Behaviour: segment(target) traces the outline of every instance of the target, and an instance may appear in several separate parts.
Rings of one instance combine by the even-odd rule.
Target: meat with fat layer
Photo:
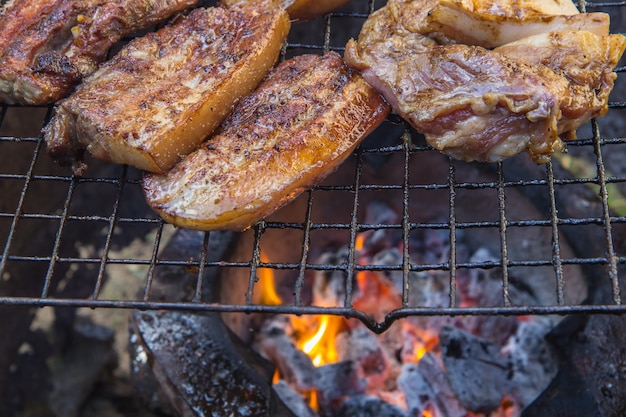
[[[75,173],[80,175],[86,167],[82,157],[85,149],[96,158],[127,164],[147,171],[164,173],[183,156],[196,149],[226,116],[235,102],[256,87],[275,63],[290,27],[288,16],[282,8],[272,8],[261,11],[246,7],[214,8],[197,9],[158,31],[132,41],[81,84],[75,93],[58,104],[55,115],[44,131],[49,153],[57,162],[73,166]]]
[[[229,7],[236,4],[249,3],[255,3],[259,5],[259,7],[264,7],[263,3],[272,2],[277,3],[286,9],[290,17],[294,21],[305,21],[322,16],[347,4],[351,0],[222,0],[220,2]]]
[[[622,35],[614,34],[601,36],[585,31],[561,31],[541,34],[529,37],[498,47],[494,51],[508,58],[545,66],[564,76],[569,81],[569,93],[565,98],[566,102],[560,106],[562,113],[558,123],[558,135],[564,139],[575,139],[577,128],[592,118],[605,115],[608,111],[608,99],[616,78],[614,70],[626,47],[626,38]],[[579,103],[569,106],[569,102]]]
[[[393,0],[386,6],[372,14],[363,26],[358,41],[349,40],[344,57],[348,64],[361,71],[365,79],[385,96],[395,110],[425,136],[431,146],[458,159],[496,162],[526,150],[537,163],[546,162],[554,151],[564,149],[563,139],[575,138],[575,129],[592,117],[604,115],[608,108],[608,97],[615,79],[614,69],[624,50],[625,38],[621,35],[600,35],[587,31],[562,31],[539,34],[491,50],[475,45],[445,43],[407,28],[398,17],[398,4],[419,4],[423,1]]]
[[[609,35],[609,16],[605,13],[588,13],[580,14],[574,5],[568,0],[557,2],[541,0],[532,1],[480,0],[390,0],[388,4],[392,11],[394,17],[404,29],[436,39],[442,44],[453,43],[461,43],[492,48],[526,37],[542,33],[565,30],[583,30],[592,32],[598,35]]]
[[[69,94],[82,78],[94,71],[99,63],[103,61],[112,45],[126,35],[148,27],[196,4],[198,0],[141,0],[137,1],[123,0],[114,2],[103,0],[9,0],[0,10],[0,102],[11,104],[27,104],[34,105],[51,103]]]
[[[274,69],[257,90],[240,101],[215,134],[196,151],[185,158],[165,175],[148,174],[144,177],[143,186],[147,201],[165,220],[181,227],[204,230],[225,229],[244,229],[268,215],[326,176],[345,160],[362,139],[385,119],[389,109],[383,98],[363,80],[357,72],[350,70],[337,53],[329,52],[322,57],[315,55],[302,55],[284,62]]]

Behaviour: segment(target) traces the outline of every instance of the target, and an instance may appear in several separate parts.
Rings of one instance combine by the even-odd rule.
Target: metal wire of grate
[[[131,168],[94,162],[85,176],[80,178],[50,163],[39,131],[51,117],[52,108],[0,106],[0,185],[3,195],[0,205],[0,305],[55,306],[109,308],[168,309],[225,312],[309,314],[336,314],[359,319],[379,333],[398,319],[412,315],[510,315],[626,312],[621,300],[620,271],[626,262],[622,230],[626,221],[622,193],[626,193],[626,170],[620,162],[626,151],[623,123],[626,94],[625,68],[620,65],[608,116],[579,129],[579,139],[568,144],[570,153],[543,166],[528,166],[524,155],[499,164],[463,164],[438,155],[412,129],[393,114],[351,157],[347,168],[301,195],[303,219],[284,210],[262,221],[245,234],[253,242],[245,259],[212,259],[210,233],[204,234],[203,245],[185,259],[166,259],[161,252],[172,232],[145,204],[141,191],[141,173]],[[295,25],[281,57],[334,50],[341,53],[348,38],[356,36],[367,15],[384,3],[380,1],[352,2],[349,6],[326,17]],[[402,304],[381,322],[354,308],[354,277],[364,271],[402,274]],[[401,263],[388,265],[359,263],[356,243],[360,232],[383,230],[400,234]],[[468,307],[459,305],[458,275],[476,270],[496,272],[500,281],[500,304]],[[307,278],[313,271],[338,271],[346,275],[344,306],[322,307],[309,305],[306,294]],[[247,288],[241,288],[243,302],[217,302],[203,298],[203,277],[207,270],[241,269],[247,274]],[[413,275],[433,271],[449,274],[448,306],[414,306],[408,301],[411,287],[418,284]],[[198,273],[196,283],[185,301],[154,298],[155,271],[165,266]],[[264,269],[291,277],[293,300],[280,306],[255,303],[259,270]],[[547,271],[554,286],[553,302],[534,305],[520,303],[512,294],[512,286],[525,274],[545,276]],[[413,235],[427,230],[443,232],[449,239],[449,254],[443,262],[416,262],[412,252]],[[461,237],[474,236],[475,241],[487,236],[498,244],[493,258],[478,260],[462,256]],[[389,201],[398,209],[398,221],[387,223],[365,222],[363,213],[372,197]],[[316,257],[328,234],[340,235],[347,248],[347,260],[339,264],[319,263]],[[268,260],[262,251],[268,235],[275,235],[274,242],[298,237],[294,256]],[[591,291],[609,286],[609,297],[573,301],[571,275],[584,275]],[[112,294],[106,284],[122,271],[140,290]],[[619,25],[624,2],[585,3],[587,11],[608,11]],[[415,176],[416,166],[435,160],[442,173],[429,176],[427,181]],[[446,200],[439,214],[421,218],[414,213],[428,210],[430,198]],[[333,216],[325,217],[318,208],[336,195],[345,203],[332,208]],[[518,200],[532,202],[531,214],[517,215]],[[399,173],[393,180],[374,180],[391,167]],[[541,256],[526,256],[535,245],[543,248]],[[480,170],[480,176],[467,175]]]

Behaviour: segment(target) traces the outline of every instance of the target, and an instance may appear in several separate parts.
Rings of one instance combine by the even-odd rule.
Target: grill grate
[[[84,177],[78,178],[50,163],[39,131],[49,119],[53,108],[0,106],[0,188],[4,193],[0,205],[0,305],[11,305],[193,310],[224,312],[258,312],[300,314],[336,314],[359,319],[379,333],[396,320],[411,315],[509,315],[599,313],[624,313],[618,273],[626,263],[622,230],[626,220],[621,194],[626,192],[626,171],[619,157],[626,154],[623,124],[626,93],[625,67],[620,66],[608,117],[593,121],[579,130],[579,139],[570,143],[567,159],[519,171],[527,156],[496,164],[473,164],[470,168],[485,171],[481,180],[467,180],[460,173],[467,165],[441,157],[445,176],[424,183],[412,175],[417,160],[439,157],[416,133],[393,115],[383,124],[374,140],[367,140],[351,157],[352,174],[312,188],[304,194],[305,219],[275,216],[254,226],[252,250],[245,261],[210,260],[209,233],[194,259],[165,259],[160,253],[172,231],[147,208],[141,193],[141,173],[131,168],[95,162]],[[379,322],[352,307],[352,279],[347,279],[345,306],[329,308],[307,305],[302,294],[307,274],[314,270],[341,271],[351,278],[361,271],[401,271],[404,285],[403,305]],[[361,24],[371,11],[382,6],[383,1],[353,2],[347,7],[326,17],[294,26],[281,57],[332,50],[342,53],[347,38],[357,36]],[[473,269],[501,271],[501,305],[486,307],[457,307],[457,273]],[[386,266],[357,264],[355,244],[359,232],[382,229],[400,231],[403,242],[402,264]],[[249,283],[242,303],[214,303],[202,298],[202,277],[206,270],[228,268],[249,270]],[[450,306],[438,308],[408,305],[409,274],[433,269],[450,272]],[[522,270],[527,272],[550,270],[555,286],[554,304],[542,305],[521,305],[510,298],[511,279]],[[199,270],[196,284],[186,302],[155,299],[151,293],[155,271],[163,266]],[[260,268],[289,272],[293,277],[294,303],[276,306],[253,304],[257,273]],[[412,263],[410,249],[411,235],[421,230],[444,230],[450,237],[450,256],[445,262],[432,264]],[[477,231],[492,233],[500,246],[495,260],[475,262],[459,258],[457,236]],[[399,202],[401,220],[395,224],[366,224],[362,219],[362,196],[375,194]],[[329,231],[344,235],[348,248],[348,261],[341,265],[317,264],[313,255],[318,234]],[[301,236],[298,259],[261,261],[261,247],[266,236],[291,231]],[[517,231],[532,234],[534,230],[548,231],[550,252],[539,258],[511,254],[511,240]],[[568,276],[577,267],[592,280],[591,289],[608,287],[609,298],[596,297],[583,306],[567,300]],[[430,195],[447,195],[444,217],[434,221],[416,220],[409,209],[416,199],[427,201]],[[366,181],[372,160],[400,160],[403,168],[399,181],[392,183]],[[350,204],[338,208],[345,221],[338,222],[316,217],[315,212],[322,195],[350,195]],[[112,294],[106,291],[107,281],[122,269],[134,275],[141,289],[138,293]],[[469,218],[465,196],[479,191],[493,196],[493,210]],[[537,203],[538,215],[525,217],[510,216],[510,192],[518,193]],[[587,3],[586,10],[611,12],[615,24],[620,24],[625,2]],[[570,199],[582,189],[593,194],[592,199]],[[572,253],[564,253],[565,239],[572,245]],[[623,27],[613,27],[612,32],[623,32]],[[138,242],[143,244],[140,255],[136,250]]]

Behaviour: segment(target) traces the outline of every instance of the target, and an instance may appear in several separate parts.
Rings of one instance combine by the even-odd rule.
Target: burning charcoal
[[[403,256],[399,248],[395,247],[391,247],[380,251],[373,256],[371,262],[373,265],[394,266],[402,265],[403,260]],[[395,292],[399,295],[401,295],[403,291],[403,271],[389,271],[386,275],[391,283],[393,283]]]
[[[398,386],[404,394],[406,401],[407,408],[409,416],[422,416],[424,411],[429,404],[434,404],[435,399],[435,395],[429,383],[419,370],[417,364],[411,363],[407,363],[402,366],[402,370],[398,380]]]
[[[557,370],[557,358],[545,338],[546,333],[552,328],[552,321],[546,317],[536,317],[529,321],[521,322],[515,335],[511,338],[503,350],[507,355],[511,364],[513,374],[511,395],[522,408],[529,404],[547,387],[556,374]]]
[[[313,279],[312,298],[312,305],[328,307],[344,306],[346,287],[346,274],[342,271],[315,271]],[[343,263],[347,256],[342,260],[340,254],[332,252],[326,252],[319,257],[319,262],[323,264],[339,265]]]
[[[343,403],[341,407],[336,414],[336,417],[406,417],[405,413],[399,408],[393,405],[387,403],[376,397],[368,396],[354,396]]]
[[[500,404],[503,397],[510,389],[509,375],[510,371],[506,361],[501,356],[498,347],[494,344],[457,328],[445,326],[440,333],[440,344],[443,360],[450,385],[462,405],[470,411],[487,413],[496,409]]]
[[[295,416],[284,404],[272,389],[270,382],[272,376],[271,366],[248,348],[239,343],[222,322],[218,314],[194,314],[169,311],[138,311],[133,314],[134,329],[140,339],[151,363],[154,374],[172,403],[183,417],[194,417],[211,414],[218,409],[222,415],[244,416],[263,415],[290,417]]]
[[[422,416],[425,410],[436,410],[435,415],[446,417],[465,417],[467,413],[459,403],[451,389],[442,369],[437,363],[433,354],[427,353],[418,364],[412,363],[407,363],[402,366],[402,370],[398,380],[398,385],[405,397],[407,409],[407,415],[412,416]]]
[[[318,414],[313,410],[308,405],[301,394],[291,388],[286,382],[281,380],[272,386],[282,400],[297,417],[318,417]]]
[[[348,361],[344,361],[315,368],[315,378],[314,382],[315,386],[318,390],[320,396],[327,400],[334,400],[342,397],[360,394],[364,393],[366,386],[366,382],[359,377],[355,363]]]
[[[280,324],[276,325],[269,321],[265,324],[257,339],[257,343],[260,353],[277,366],[283,378],[298,390],[303,391],[308,391],[314,388],[315,384],[315,375],[316,369],[311,359],[302,351],[295,346],[291,338],[286,333]]]
[[[428,351],[420,360],[417,366],[418,370],[427,380],[436,399],[436,405],[442,416],[451,417],[466,417],[467,412],[459,402],[454,392],[442,367],[441,358]]]
[[[369,388],[382,386],[388,375],[388,362],[380,345],[378,336],[365,327],[358,327],[349,332],[344,332],[339,335],[337,339],[336,344],[339,359],[353,362],[357,367],[361,376],[367,379]]]

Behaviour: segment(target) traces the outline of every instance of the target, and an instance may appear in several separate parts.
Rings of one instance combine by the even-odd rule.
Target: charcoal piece
[[[449,417],[465,417],[468,413],[459,403],[451,388],[442,368],[437,364],[433,354],[427,352],[418,364],[410,363],[405,363],[397,380],[398,385],[405,397],[408,416],[422,416],[425,410],[436,410],[435,415]]]
[[[444,417],[465,417],[468,413],[460,403],[452,389],[448,380],[447,376],[444,372],[438,358],[435,354],[428,351],[420,360],[417,366],[419,372],[424,375],[429,384],[434,397],[436,400],[435,405]]]
[[[411,363],[402,365],[402,369],[397,381],[398,385],[405,397],[408,415],[413,416],[422,416],[424,411],[429,404],[433,404],[436,398],[433,390],[423,374],[419,370],[417,364]]]
[[[586,383],[576,370],[574,365],[568,362],[565,366],[561,367],[557,375],[545,391],[534,402],[524,409],[522,413],[522,417],[549,417],[572,416],[603,416],[596,401],[590,389]]]
[[[184,417],[196,417],[204,415],[221,416],[266,416],[288,417],[295,416],[284,404],[272,389],[270,367],[262,358],[240,343],[223,324],[218,314],[196,314],[173,311],[135,311],[132,317],[134,328],[147,354],[156,378],[177,411]]]
[[[176,416],[177,414],[169,399],[165,394],[159,382],[155,377],[150,364],[148,361],[148,356],[132,326],[129,329],[129,342],[128,349],[130,357],[132,384],[133,391],[137,397],[139,405],[145,410],[161,414],[164,416]]]
[[[571,316],[564,319],[550,335],[550,340],[561,349],[561,361],[558,374],[543,394],[524,410],[523,417],[554,417],[562,415],[577,415],[607,417],[623,417],[626,413],[626,316],[618,315],[593,315],[591,316]],[[606,295],[610,295],[610,289],[606,288]]]
[[[503,397],[510,389],[509,377],[510,370],[506,360],[502,358],[496,345],[484,339],[479,338],[465,331],[445,325],[440,334],[440,345],[444,364],[450,384],[461,404],[467,409],[474,412],[488,413],[496,409],[500,404]]]
[[[354,362],[362,376],[368,379],[370,388],[374,385],[378,386],[382,384],[388,375],[388,362],[382,349],[377,335],[364,327],[358,327],[349,332],[343,332],[337,338],[336,343],[339,359],[343,361],[350,361]]]
[[[354,396],[343,403],[342,405],[336,414],[336,417],[406,417],[406,414],[399,408],[391,404],[385,402],[377,397],[369,396]]]
[[[519,406],[523,408],[535,399],[550,383],[556,374],[558,367],[558,360],[552,348],[546,340],[545,335],[551,327],[552,321],[547,317],[536,317],[531,320],[520,323],[516,333],[503,348],[511,365],[512,375],[510,396],[514,398]]]
[[[367,385],[365,381],[359,377],[358,372],[354,363],[349,361],[344,361],[315,368],[315,378],[314,383],[318,391],[320,396],[327,400],[334,400],[342,397],[360,394],[364,393],[365,389]]]
[[[292,412],[299,417],[318,417],[318,415],[306,402],[301,394],[291,388],[286,382],[281,380],[273,385],[275,391],[281,399]]]
[[[283,379],[292,385],[297,389],[303,391],[308,391],[314,388],[315,384],[315,375],[316,369],[309,356],[301,350],[297,348],[291,338],[285,332],[283,328],[271,322],[267,322],[257,338],[257,348],[259,352],[277,366]]]

